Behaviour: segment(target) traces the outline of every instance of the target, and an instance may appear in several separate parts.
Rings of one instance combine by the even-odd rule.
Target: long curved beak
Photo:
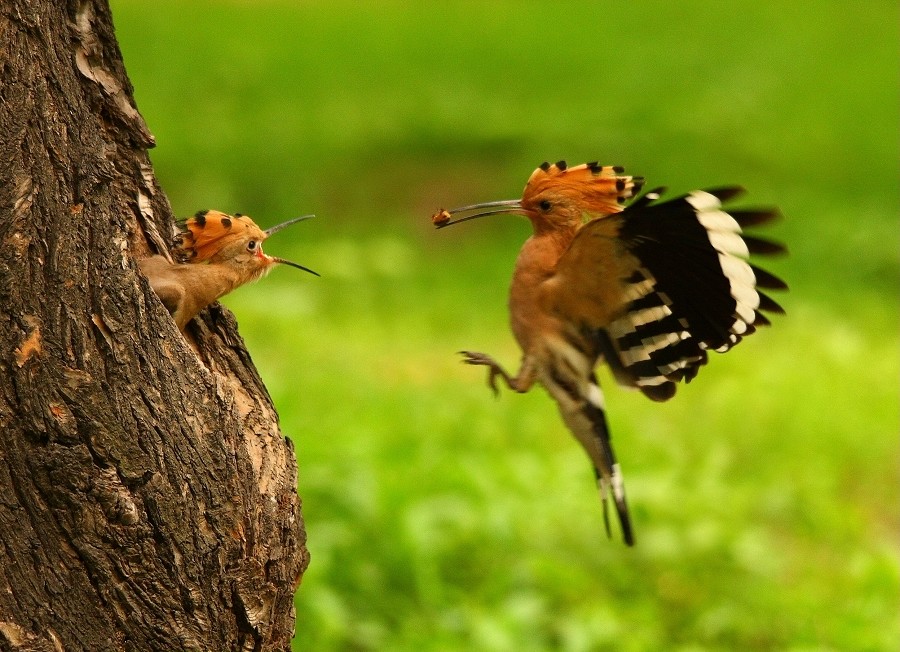
[[[440,210],[432,216],[432,222],[438,229],[481,217],[500,214],[525,214],[520,200],[503,200],[470,205],[448,210]]]
[[[279,257],[269,256],[269,257],[273,262],[286,265],[305,271],[318,277],[320,277],[320,274],[308,268],[288,260]]]
[[[311,214],[309,215],[305,215],[291,219],[265,230],[266,235],[269,236],[289,226],[304,220],[309,219],[316,216]]]
[[[263,231],[268,237],[287,227],[299,222],[315,217],[314,215],[310,214],[290,219]],[[318,273],[308,268],[288,260],[282,258],[271,256],[267,257],[273,262],[290,266],[307,272],[316,276],[320,276]]]

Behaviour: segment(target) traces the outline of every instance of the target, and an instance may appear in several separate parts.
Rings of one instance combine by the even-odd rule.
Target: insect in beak
[[[470,220],[486,216],[502,214],[512,214],[525,215],[524,210],[520,200],[504,200],[470,205],[449,210],[441,209],[432,216],[432,222],[438,229]]]

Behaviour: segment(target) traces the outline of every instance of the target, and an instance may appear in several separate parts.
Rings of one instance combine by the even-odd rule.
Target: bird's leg
[[[536,375],[531,366],[525,363],[516,377],[510,376],[503,367],[490,356],[484,353],[465,351],[459,353],[464,356],[462,363],[489,367],[487,382],[495,396],[499,395],[499,390],[497,386],[497,377],[502,378],[509,389],[522,393],[527,392],[534,383]]]
[[[486,366],[489,368],[487,381],[488,385],[492,390],[495,396],[499,395],[499,390],[497,386],[497,376],[501,377],[510,389],[514,389],[513,383],[513,379],[493,358],[486,354],[478,352],[462,351],[459,353],[464,356],[463,363],[473,365]]]

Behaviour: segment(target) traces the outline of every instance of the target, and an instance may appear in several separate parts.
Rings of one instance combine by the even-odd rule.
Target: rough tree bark
[[[280,435],[275,410],[227,311],[216,305],[202,314],[186,341],[136,268],[136,259],[165,248],[172,235],[172,210],[156,183],[146,151],[154,141],[135,106],[105,0],[7,0],[0,4],[0,649],[47,650],[288,650],[294,626],[293,593],[308,560],[296,486],[296,466],[291,443]]]

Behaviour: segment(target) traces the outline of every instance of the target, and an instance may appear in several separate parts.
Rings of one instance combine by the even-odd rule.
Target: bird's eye
[[[247,248],[250,252],[255,250],[257,246],[257,242],[253,240],[252,240],[247,243]]]
[[[544,200],[540,202],[539,206],[542,211],[548,211],[550,210],[552,206],[551,202],[547,200]]]

